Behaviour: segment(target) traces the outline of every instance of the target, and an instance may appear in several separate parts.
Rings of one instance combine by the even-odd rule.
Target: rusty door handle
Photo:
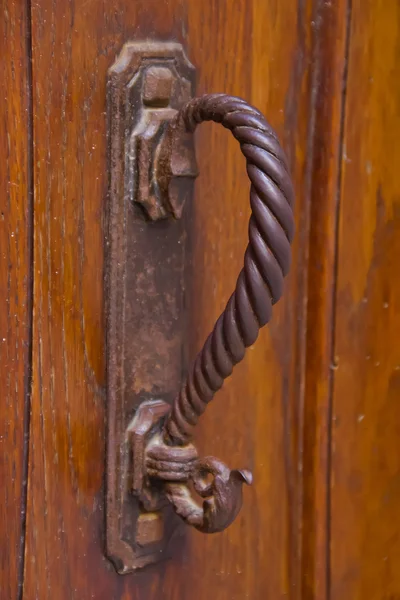
[[[244,358],[246,348],[256,341],[260,329],[270,320],[273,306],[281,296],[284,276],[288,273],[291,257],[291,243],[294,230],[293,210],[293,190],[285,156],[274,131],[260,112],[241,99],[223,94],[211,94],[190,100],[177,114],[168,126],[161,144],[156,168],[160,188],[167,189],[173,172],[171,162],[177,163],[176,149],[181,148],[180,140],[204,121],[214,121],[229,129],[238,141],[247,163],[247,172],[251,183],[250,200],[252,212],[249,224],[249,241],[244,258],[244,266],[238,277],[235,289],[188,374],[170,410],[145,447],[145,464],[150,482],[156,480],[163,482],[165,494],[179,515],[189,524],[206,533],[221,531],[231,523],[240,510],[242,499],[242,483],[251,484],[252,476],[248,470],[231,470],[220,461],[212,457],[198,459],[196,450],[191,441],[193,430],[208,404],[232,372],[234,366]],[[204,500],[201,507],[193,499],[188,486],[190,479],[196,491]],[[143,488],[140,480],[137,492],[143,495]],[[212,483],[205,483],[211,474]]]
[[[184,444],[190,439],[193,428],[209,402],[231,373],[234,366],[244,358],[246,348],[256,341],[259,330],[271,319],[272,307],[282,295],[283,279],[289,270],[291,258],[291,243],[294,231],[294,224],[292,207],[294,194],[285,156],[276,134],[259,111],[240,98],[221,94],[208,94],[189,101],[179,112],[171,124],[164,143],[170,156],[173,156],[175,142],[184,131],[193,133],[197,125],[205,121],[214,121],[229,129],[238,141],[247,163],[247,172],[251,183],[250,202],[252,213],[249,223],[249,241],[244,258],[244,266],[238,277],[235,289],[193,365],[165,424],[165,439],[175,444]]]
[[[284,278],[289,270],[294,229],[293,208],[294,194],[286,157],[275,132],[260,112],[240,98],[218,93],[189,99],[193,69],[178,43],[127,44],[112,71],[113,116],[115,124],[112,134],[112,164],[115,182],[112,175],[112,195],[114,210],[120,214],[111,249],[111,263],[125,291],[124,275],[119,275],[121,250],[120,237],[126,235],[129,210],[125,208],[127,196],[142,206],[142,214],[132,216],[135,235],[150,247],[143,235],[152,236],[159,243],[161,233],[166,231],[163,222],[172,215],[168,227],[178,227],[187,190],[187,184],[197,175],[193,135],[197,126],[204,121],[220,122],[237,139],[245,159],[250,183],[250,203],[249,240],[235,289],[182,384],[171,403],[169,393],[147,392],[147,398],[139,390],[134,398],[129,389],[120,402],[121,408],[109,411],[122,445],[127,438],[130,450],[128,462],[123,462],[114,448],[116,435],[109,434],[109,518],[109,554],[124,572],[156,560],[156,545],[164,535],[157,527],[157,518],[167,501],[185,522],[206,533],[222,531],[235,519],[241,507],[243,483],[250,484],[253,476],[246,470],[232,470],[215,457],[200,458],[192,441],[193,431],[200,417],[235,365],[244,358],[246,349],[256,341],[260,329],[270,320],[273,306],[282,295]],[[130,327],[133,336],[145,321],[140,351],[151,354],[151,314],[142,304],[134,329],[126,318],[123,333],[116,337],[119,315],[125,298],[124,291],[110,319],[109,392],[111,402],[122,387],[120,374],[127,367],[115,368],[115,351],[121,352],[126,327]],[[124,491],[126,484],[138,502],[139,517],[136,508],[126,518],[121,516],[128,506]],[[183,266],[175,251],[165,261],[164,270],[174,263],[174,273]],[[117,425],[130,402],[127,418],[132,418],[125,430]],[[128,524],[136,521],[135,542],[128,542]],[[151,262],[151,272],[158,268],[159,254]],[[122,473],[117,488],[113,467]],[[121,132],[125,132],[125,153],[121,144]],[[142,112],[138,113],[138,101],[142,101]],[[134,260],[141,248],[131,252]],[[153,290],[156,281],[148,275]],[[126,241],[125,261],[130,247]],[[115,517],[116,498],[120,507]],[[168,330],[164,339],[172,337]],[[125,518],[126,529],[120,527]],[[196,500],[193,490],[201,497]]]

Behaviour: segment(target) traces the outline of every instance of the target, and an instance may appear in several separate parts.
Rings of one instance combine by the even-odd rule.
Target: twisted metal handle
[[[225,379],[232,373],[233,367],[243,359],[246,349],[256,341],[259,331],[271,318],[273,304],[277,302],[282,294],[284,276],[288,273],[291,259],[291,243],[294,231],[293,206],[294,195],[285,155],[274,131],[260,112],[242,99],[222,94],[213,94],[194,98],[181,109],[170,126],[171,130],[184,128],[187,132],[193,132],[197,125],[205,121],[213,121],[221,124],[231,131],[240,144],[241,150],[246,159],[248,176],[251,182],[250,201],[252,212],[249,223],[249,242],[245,252],[244,265],[238,277],[235,289],[189,372],[165,424],[164,431],[165,440],[170,444],[183,445],[190,440],[193,428],[215,394],[222,386]]]
[[[208,95],[190,100],[194,89],[194,70],[179,43],[147,41],[127,43],[110,72],[109,90],[110,136],[110,189],[107,293],[108,299],[107,339],[108,401],[107,534],[108,552],[122,572],[156,561],[169,547],[174,536],[175,520],[163,528],[170,506],[184,522],[205,533],[221,532],[232,523],[241,509],[244,485],[252,484],[252,473],[246,469],[232,469],[214,456],[201,457],[191,440],[193,429],[212,398],[258,336],[259,329],[270,320],[273,306],[281,296],[284,278],[289,269],[294,226],[292,209],[293,191],[285,155],[273,130],[260,112],[241,99],[221,94]],[[185,275],[185,220],[180,220],[184,205],[193,195],[193,181],[197,174],[193,133],[199,123],[210,120],[219,123],[233,132],[246,159],[250,186],[251,217],[249,224],[249,241],[234,292],[197,357],[171,407],[169,403],[171,389],[181,373],[182,353],[186,348],[187,338],[183,330],[186,317],[182,300],[182,286]]]

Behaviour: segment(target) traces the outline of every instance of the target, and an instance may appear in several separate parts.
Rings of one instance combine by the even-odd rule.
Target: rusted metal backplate
[[[146,400],[159,399],[171,404],[178,392],[186,365],[186,353],[184,345],[185,317],[184,297],[188,246],[187,224],[190,219],[191,202],[187,203],[182,219],[174,218],[155,187],[150,170],[156,144],[163,132],[162,125],[194,94],[194,71],[178,43],[127,43],[110,70],[108,92],[111,180],[107,214],[108,220],[106,289],[107,307],[107,403],[108,407],[107,438],[107,553],[121,574],[140,568],[169,553],[170,541],[180,533],[181,522],[168,507],[156,513],[144,513],[131,490],[132,459],[127,430],[140,403]],[[189,195],[193,184],[181,186],[183,195]]]

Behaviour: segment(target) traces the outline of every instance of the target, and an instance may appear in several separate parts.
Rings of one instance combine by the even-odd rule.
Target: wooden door
[[[397,182],[400,89],[396,77],[399,54],[400,11],[396,0],[298,0],[110,0],[41,0],[36,2],[3,0],[1,7],[1,67],[4,98],[0,104],[0,241],[1,245],[0,378],[2,394],[0,405],[0,599],[55,599],[173,600],[290,598],[298,600],[397,600],[400,596],[400,449],[400,360],[398,343],[400,288],[397,264],[400,234],[399,189]],[[209,536],[188,530],[185,550],[166,562],[132,575],[119,576],[104,554],[105,439],[106,433],[104,289],[104,217],[108,191],[106,96],[107,71],[126,40],[148,39],[180,40],[197,70],[197,91],[238,94],[257,106],[274,126],[287,152],[296,189],[296,231],[293,266],[271,323],[225,385],[201,423],[196,437],[201,451],[253,469],[254,485],[245,491],[242,513],[226,532]],[[194,210],[193,268],[196,274],[189,296],[196,319],[191,323],[193,355],[199,349],[230,293],[241,266],[247,238],[248,184],[243,160],[235,141],[213,124],[199,129],[197,143],[200,176],[196,183]]]

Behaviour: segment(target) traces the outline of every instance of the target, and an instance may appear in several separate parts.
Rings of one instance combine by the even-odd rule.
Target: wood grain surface
[[[400,346],[400,279],[399,274],[400,240],[399,146],[400,120],[399,54],[400,48],[400,4],[395,1],[354,0],[352,5],[342,162],[342,178],[339,221],[334,354],[334,382],[332,408],[331,475],[331,600],[398,600],[400,596]]]
[[[235,600],[263,598],[301,600],[400,600],[400,348],[397,337],[400,330],[400,201],[398,180],[400,120],[398,69],[400,46],[400,8],[397,0],[200,0],[33,0],[29,2],[0,1],[0,69],[4,92],[0,105],[0,383],[0,600],[87,600],[91,598],[113,600]],[[104,555],[105,432],[104,219],[108,187],[106,108],[106,73],[125,41],[146,38],[182,41],[197,71],[198,93],[221,92],[240,95],[263,111],[279,134],[289,158],[296,189],[296,233],[292,270],[273,318],[201,420],[195,437],[202,455],[215,454],[231,466],[252,468],[255,483],[245,491],[243,510],[234,524],[222,534],[207,536],[191,530],[174,559],[133,575],[119,576]],[[194,275],[189,294],[192,357],[196,354],[233,289],[247,242],[249,184],[237,142],[218,125],[201,125],[196,135],[200,176],[196,183],[192,233]]]
[[[332,350],[334,327],[336,262],[337,248],[337,225],[340,190],[340,165],[342,146],[342,121],[346,75],[346,60],[349,13],[347,0],[332,3],[321,0],[316,3],[313,14],[314,32],[312,82],[312,108],[310,119],[309,155],[310,155],[308,190],[310,197],[308,224],[303,224],[309,240],[308,255],[307,313],[305,358],[305,387],[303,417],[302,471],[303,475],[302,506],[302,542],[299,568],[301,573],[301,599],[326,600],[329,596],[329,441],[331,421],[332,373]]]
[[[31,220],[30,143],[30,111],[29,38],[28,17],[25,2],[0,3],[0,76],[2,93],[0,103],[0,377],[1,387],[0,410],[0,599],[17,598],[22,580],[23,537],[25,505],[26,460],[30,373],[31,281],[31,255],[32,235]]]
[[[120,577],[104,557],[104,447],[105,433],[103,289],[103,213],[107,198],[106,73],[125,40],[148,37],[183,41],[198,72],[198,92],[222,91],[243,96],[264,111],[285,143],[296,181],[298,223],[307,212],[306,176],[311,40],[311,8],[307,2],[248,0],[227,1],[114,1],[110,2],[43,0],[32,5],[35,194],[33,376],[25,582],[25,599],[132,599],[199,600],[211,596],[219,599],[286,598],[296,584],[296,569],[301,529],[297,486],[301,471],[298,408],[303,387],[300,381],[304,342],[305,270],[306,236],[296,237],[294,263],[284,299],[276,309],[273,321],[211,407],[196,435],[202,452],[215,454],[235,466],[251,467],[255,474],[255,485],[246,491],[242,516],[223,534],[208,537],[188,530],[188,545],[180,557],[140,574]],[[199,348],[232,289],[243,258],[248,217],[248,183],[238,147],[228,134],[215,126],[201,126],[198,137],[198,155],[201,175],[196,186],[193,266],[197,272],[191,295],[193,354]]]

